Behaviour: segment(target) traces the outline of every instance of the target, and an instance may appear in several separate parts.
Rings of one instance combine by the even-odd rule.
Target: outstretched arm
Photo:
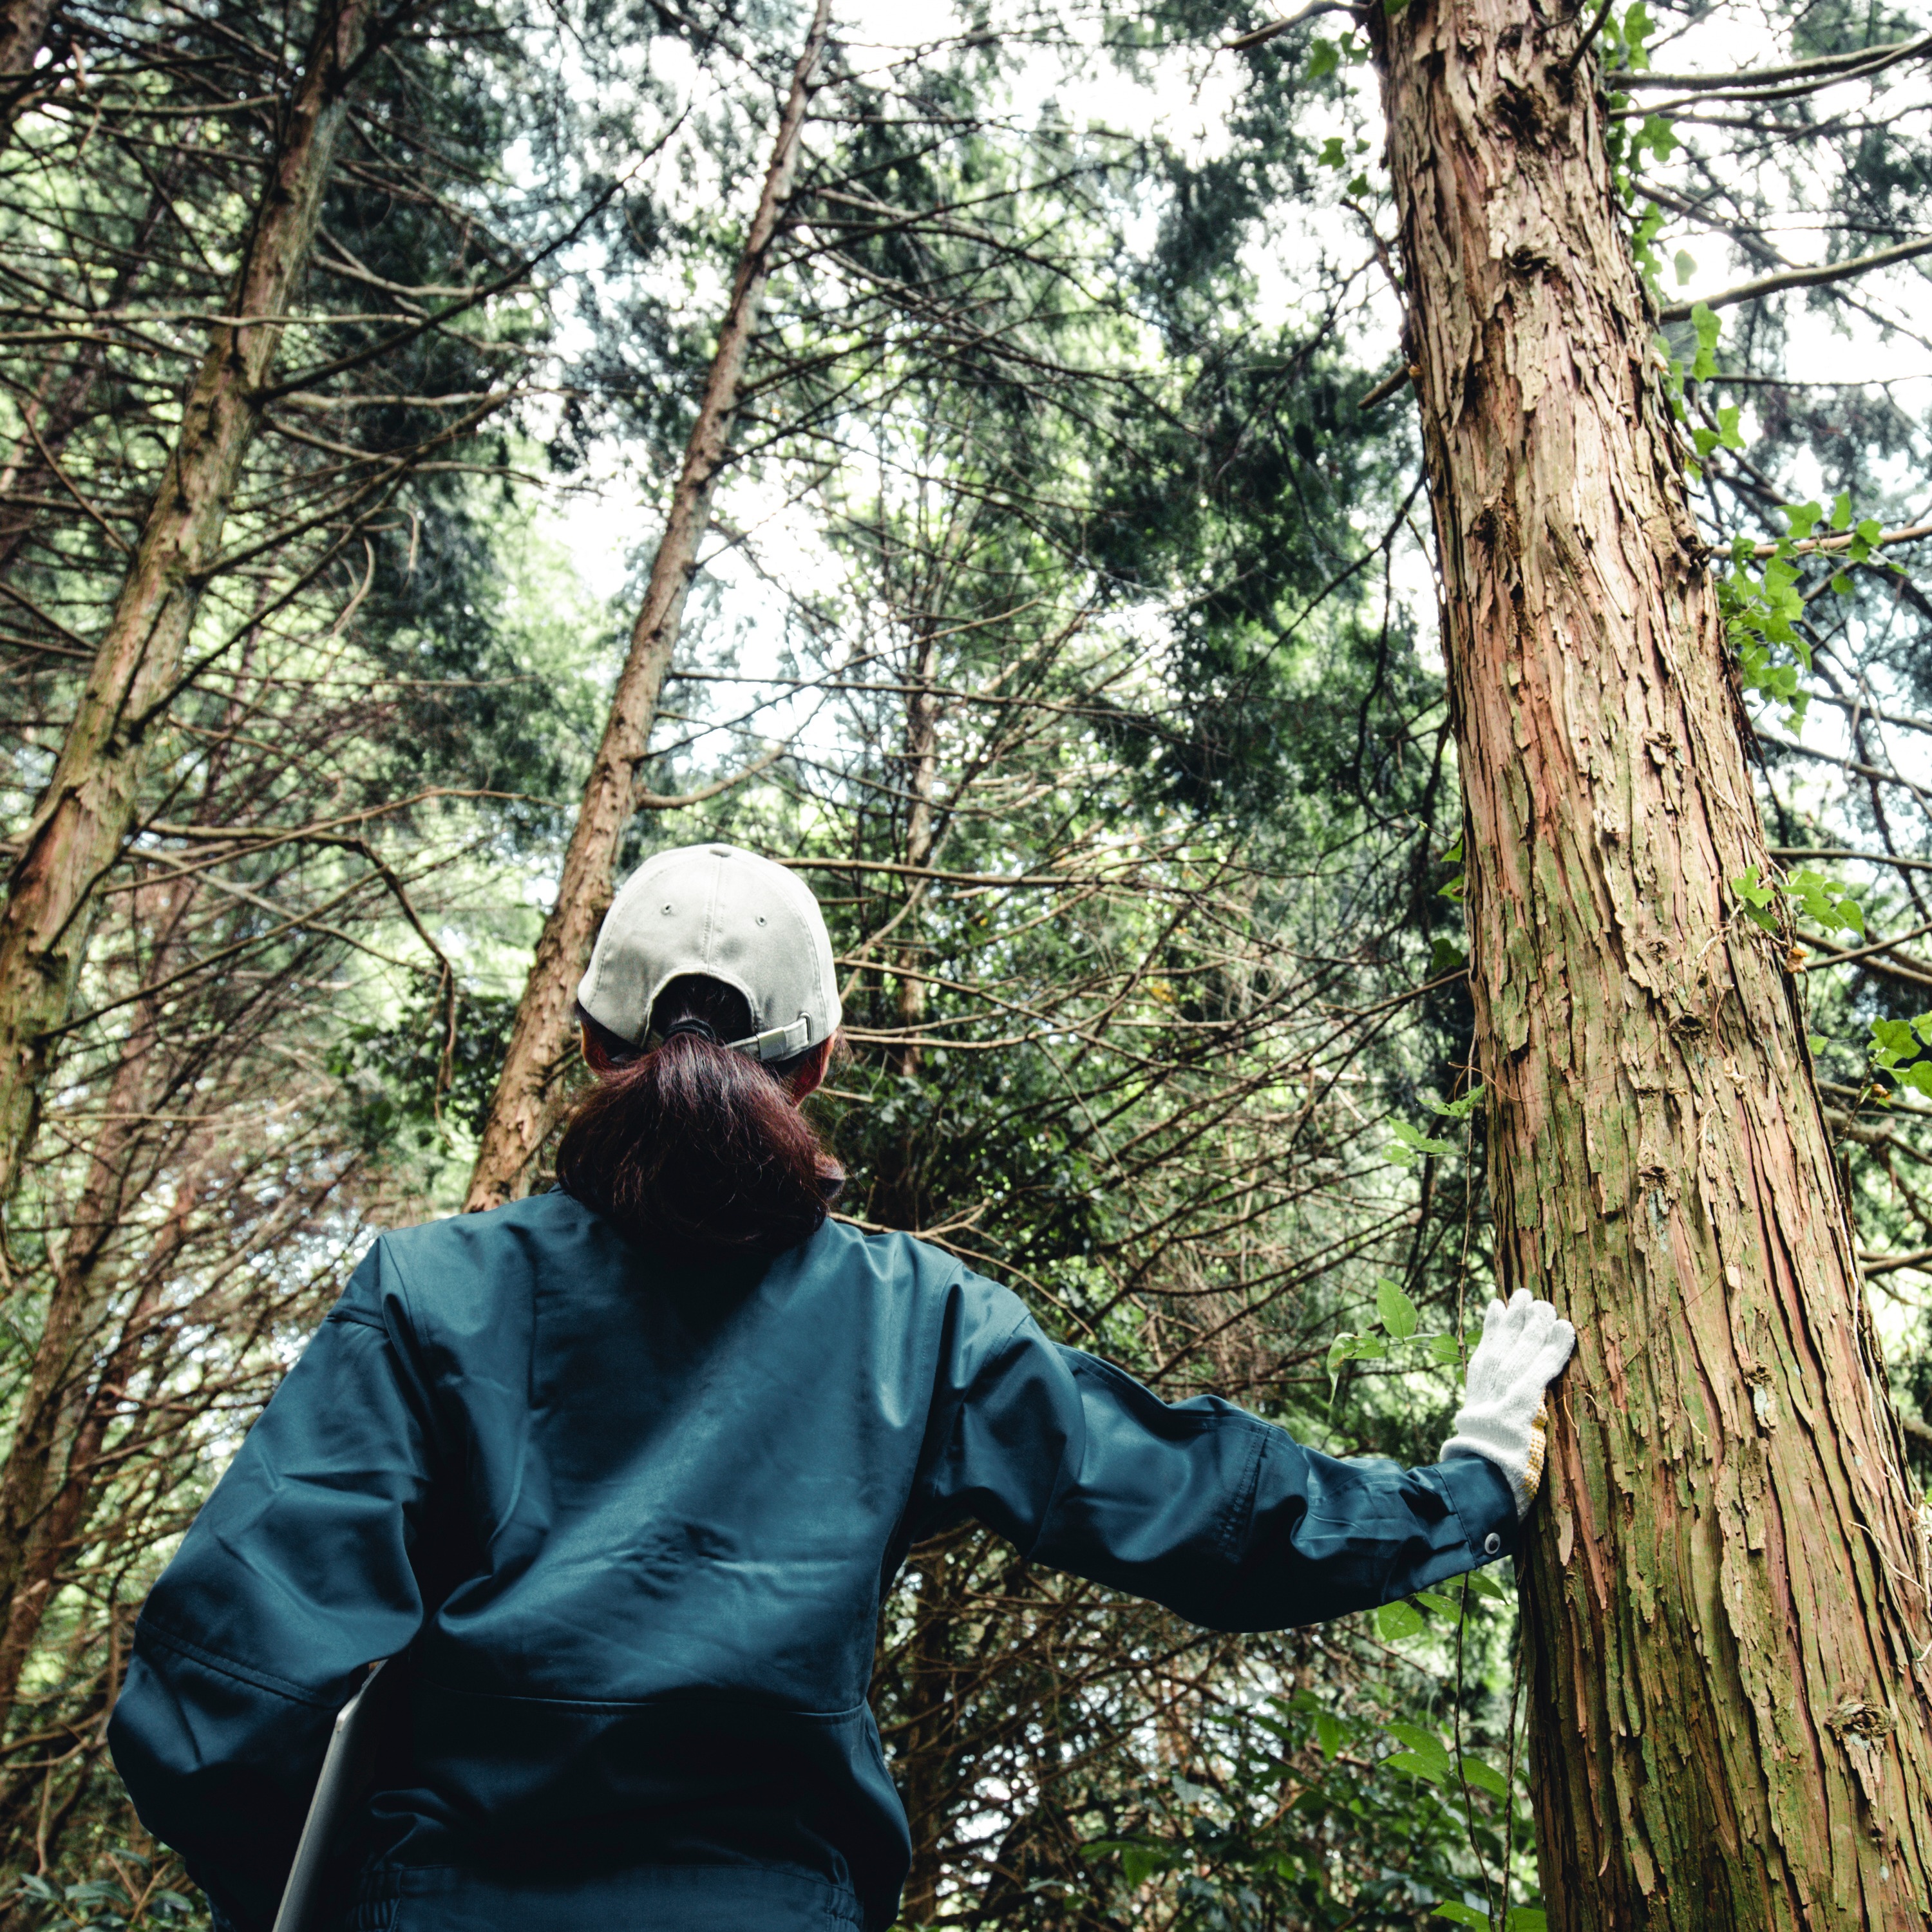
[[[1490,1561],[1515,1549],[1519,1513],[1510,1481],[1486,1451],[1406,1471],[1388,1462],[1344,1461],[1305,1448],[1284,1431],[1213,1396],[1168,1405],[1112,1364],[1051,1342],[1006,1292],[969,1276],[958,1283],[914,1533],[923,1534],[967,1514],[986,1522],[1036,1561],[1154,1600],[1211,1628],[1258,1629],[1310,1623],[1390,1600]]]

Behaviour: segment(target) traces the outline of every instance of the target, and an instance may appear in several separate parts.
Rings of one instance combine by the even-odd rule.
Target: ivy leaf
[[[1318,158],[1318,164],[1325,167],[1331,167],[1339,170],[1347,165],[1343,140],[1340,136],[1330,136],[1325,142]]]
[[[1830,580],[1830,587],[1833,592],[1840,596],[1849,595],[1854,587],[1852,580],[1846,574],[1839,572]]]
[[[1409,1123],[1393,1120],[1388,1124],[1389,1130],[1402,1146],[1417,1154],[1452,1155],[1458,1151],[1452,1144],[1426,1136]]]
[[[1427,973],[1428,978],[1435,979],[1466,967],[1468,962],[1466,953],[1448,939],[1438,937],[1433,942]]]
[[[1313,42],[1304,78],[1309,82],[1318,81],[1336,71],[1340,64],[1340,50],[1337,44],[1317,38]]]
[[[1834,531],[1842,532],[1850,527],[1852,520],[1852,500],[1849,492],[1840,492],[1834,499],[1831,521]]]
[[[1694,274],[1696,267],[1694,259],[1686,251],[1680,249],[1676,254],[1672,262],[1679,286],[1688,283]]]
[[[1707,380],[1718,374],[1714,351],[1721,330],[1721,322],[1717,314],[1701,302],[1693,307],[1690,318],[1695,329],[1698,347],[1690,372],[1694,380]],[[1667,156],[1660,153],[1660,160]]]
[[[1413,1301],[1396,1282],[1386,1278],[1378,1278],[1376,1284],[1378,1317],[1384,1329],[1394,1340],[1406,1341],[1414,1335],[1419,1323],[1419,1312]]]
[[[1366,173],[1358,173],[1348,183],[1344,190],[1345,195],[1351,198],[1359,199],[1366,196],[1370,191],[1370,184]]]
[[[1786,505],[1780,506],[1789,522],[1789,535],[1792,542],[1803,542],[1810,536],[1815,526],[1824,514],[1822,506],[1813,501],[1800,505]]]

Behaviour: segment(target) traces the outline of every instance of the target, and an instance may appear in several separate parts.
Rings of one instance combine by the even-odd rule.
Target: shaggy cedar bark
[[[1540,1857],[1551,1924],[1562,1928],[1924,1928],[1932,1915],[1932,1774],[1924,1535],[1861,1288],[1785,948],[1742,917],[1726,881],[1767,859],[1710,571],[1690,514],[1648,313],[1610,184],[1593,62],[1569,68],[1582,22],[1518,0],[1414,0],[1373,24],[1388,124],[1466,806],[1471,969],[1502,1286],[1550,1294],[1580,1327],[1580,1348],[1561,1389],[1549,1474],[1524,1558]]]
[[[345,106],[343,87],[364,42],[369,0],[325,0],[303,74],[285,112],[280,144],[254,222],[232,303],[236,322],[219,325],[184,404],[180,429],[52,776],[26,832],[0,914],[0,1201],[8,1195],[33,1130],[53,1032],[67,1018],[97,889],[128,834],[156,724],[170,700],[206,573],[218,556],[225,518],[260,410],[256,398],[278,353],[284,316],[308,254]]]
[[[616,863],[625,831],[645,799],[640,777],[662,685],[670,667],[718,478],[725,465],[748,350],[755,333],[780,219],[790,194],[813,80],[829,30],[830,0],[820,0],[794,71],[774,146],[647,586],[566,856],[555,904],[547,917],[514,1021],[504,1064],[481,1138],[465,1207],[470,1212],[494,1208],[525,1191],[530,1168],[557,1115],[562,1072],[569,1058],[575,992],[598,926],[614,894]]]

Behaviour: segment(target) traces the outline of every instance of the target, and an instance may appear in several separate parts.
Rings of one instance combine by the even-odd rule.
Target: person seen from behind
[[[562,1134],[553,1192],[382,1237],[254,1426],[146,1602],[110,1734],[114,1756],[146,1826],[182,1854],[223,1932],[269,1932],[336,1712],[376,1658],[400,1659],[406,1702],[343,1858],[342,1932],[790,1932],[890,1925],[910,1860],[908,1828],[866,1700],[880,1604],[912,1544],[970,1516],[1042,1563],[1231,1632],[1302,1625],[1386,1603],[1511,1553],[1540,1475],[1544,1396],[1573,1350],[1574,1329],[1526,1292],[1490,1307],[1453,1436],[1426,1468],[1334,1460],[1218,1397],[1166,1403],[1116,1366],[1050,1340],[1012,1294],[907,1234],[865,1234],[827,1214],[842,1178],[799,1107],[824,1076],[842,1016],[831,946],[818,904],[792,872],[718,844],[659,853],[630,877],[606,916],[579,994],[584,1052],[596,1076]]]

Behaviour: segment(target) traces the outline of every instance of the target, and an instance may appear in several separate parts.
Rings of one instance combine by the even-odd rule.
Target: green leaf
[[[1868,546],[1876,545],[1882,533],[1882,526],[1877,519],[1865,519],[1856,524],[1855,534],[1857,538]]]
[[[1336,71],[1340,64],[1340,50],[1337,44],[1317,38],[1312,42],[1309,60],[1304,72],[1304,79],[1309,82],[1318,81]]]
[[[1432,1916],[1464,1926],[1480,1928],[1480,1932],[1490,1932],[1490,1921],[1486,1913],[1457,1901],[1438,1901],[1434,1907]]]
[[[1830,588],[1835,595],[1844,596],[1850,594],[1854,588],[1853,580],[1848,575],[1841,572],[1834,574],[1830,580]]]
[[[1774,890],[1760,882],[1758,866],[1754,862],[1742,874],[1731,879],[1729,882],[1733,891],[1749,905],[1762,909],[1771,904],[1775,896]]]
[[[1406,1601],[1400,1600],[1382,1606],[1376,1613],[1378,1634],[1384,1642],[1402,1642],[1424,1633],[1428,1626],[1420,1612]]]
[[[1348,164],[1343,140],[1340,136],[1330,136],[1325,142],[1318,158],[1318,165],[1340,170]]]
[[[1402,1145],[1418,1153],[1441,1156],[1454,1154],[1458,1150],[1452,1144],[1426,1137],[1410,1124],[1398,1120],[1388,1122],[1389,1130]]]
[[[1695,330],[1698,346],[1690,372],[1694,379],[1705,381],[1716,375],[1717,369],[1714,352],[1721,331],[1721,322],[1716,314],[1701,302],[1693,307],[1690,319]]]
[[[1445,1783],[1448,1775],[1447,1766],[1438,1766],[1413,1752],[1400,1752],[1391,1754],[1381,1761],[1383,1766],[1424,1778],[1439,1786]]]
[[[1425,1102],[1437,1115],[1457,1120],[1466,1120],[1484,1100],[1485,1089],[1482,1083],[1478,1083],[1459,1100],[1446,1103],[1430,1098]]]
[[[1437,1364],[1450,1366],[1458,1365],[1461,1358],[1461,1351],[1456,1337],[1449,1334],[1437,1334],[1425,1338],[1431,1359]]]
[[[1834,500],[1831,520],[1833,530],[1842,532],[1850,527],[1852,519],[1852,500],[1849,492],[1840,492]]]
[[[1472,1592],[1496,1601],[1506,1603],[1510,1600],[1510,1594],[1495,1576],[1486,1572],[1479,1571],[1469,1574],[1466,1580],[1467,1588]]]
[[[1366,173],[1358,173],[1349,180],[1343,191],[1346,196],[1358,200],[1366,196],[1370,190],[1370,184]]]
[[[1331,1344],[1328,1360],[1328,1372],[1333,1376],[1342,1364],[1352,1360],[1386,1358],[1387,1346],[1379,1336],[1346,1333],[1337,1336]]]
[[[1901,1084],[1924,1096],[1932,1099],[1932,1062],[1918,1060],[1899,1070],[1897,1076]]]
[[[1425,1589],[1414,1592],[1416,1600],[1440,1615],[1454,1618],[1460,1616],[1461,1607],[1454,1600],[1439,1592]]]
[[[1678,283],[1680,286],[1688,283],[1695,273],[1696,264],[1694,258],[1686,251],[1680,249],[1674,254],[1673,264]]]
[[[1438,936],[1433,942],[1426,976],[1432,980],[1466,967],[1468,962],[1466,952],[1449,940]]]
[[[1824,514],[1822,506],[1814,501],[1799,505],[1787,505],[1781,506],[1788,520],[1790,536],[1793,542],[1804,542],[1810,536],[1815,526]]]
[[[1414,1335],[1419,1323],[1419,1312],[1414,1304],[1398,1284],[1386,1278],[1378,1278],[1376,1284],[1378,1318],[1387,1333],[1397,1341],[1406,1341]]]
[[[1436,1733],[1426,1727],[1402,1721],[1385,1722],[1382,1728],[1404,1746],[1446,1771],[1451,1762],[1448,1750]]]
[[[1524,1906],[1510,1907],[1508,1915],[1507,1932],[1547,1932],[1546,1914],[1543,1908]]]
[[[1318,1744],[1325,1760],[1332,1762],[1337,1755],[1344,1739],[1344,1729],[1341,1721],[1332,1714],[1325,1711],[1318,1712],[1315,1718],[1315,1728]]]
[[[1717,411],[1720,432],[1719,440],[1720,446],[1731,450],[1742,450],[1746,446],[1739,429],[1741,409],[1741,406],[1722,407]]]
[[[1460,1759],[1460,1768],[1463,1780],[1471,1786],[1501,1798],[1508,1798],[1510,1787],[1500,1772],[1480,1759],[1466,1753]]]

